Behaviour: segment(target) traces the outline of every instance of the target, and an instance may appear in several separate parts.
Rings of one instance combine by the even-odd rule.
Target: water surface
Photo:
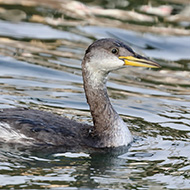
[[[5,144],[0,150],[0,189],[7,189],[142,189],[190,189],[190,156],[189,152],[190,142],[190,40],[189,6],[185,1],[152,1],[153,13],[143,11],[143,5],[148,5],[148,2],[141,3],[137,1],[83,1],[79,2],[75,1],[24,1],[16,0],[15,2],[7,0],[1,2],[0,19],[0,108],[23,107],[39,109],[56,113],[81,122],[92,123],[82,84],[81,69],[81,63],[85,50],[92,41],[104,37],[110,37],[117,38],[129,44],[136,51],[154,59],[162,65],[161,69],[149,69],[129,67],[110,74],[107,86],[111,100],[115,108],[128,125],[136,140],[126,152],[95,152],[91,154],[84,152],[42,152],[20,151]],[[163,12],[160,5],[168,5],[167,12]],[[134,16],[131,10],[139,14]]]

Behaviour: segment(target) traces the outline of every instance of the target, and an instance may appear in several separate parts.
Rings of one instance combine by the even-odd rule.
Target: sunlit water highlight
[[[49,111],[83,122],[92,123],[83,88],[80,65],[86,48],[94,39],[105,37],[116,37],[131,45],[138,52],[153,58],[162,65],[162,69],[150,70],[146,69],[129,67],[110,74],[108,84],[108,89],[111,100],[115,108],[125,120],[134,136],[135,141],[127,152],[113,154],[109,152],[101,153],[95,152],[91,154],[80,152],[73,153],[69,152],[40,152],[20,151],[5,144],[0,148],[0,188],[5,189],[112,189],[190,189],[190,156],[189,152],[190,142],[190,55],[190,36],[184,36],[155,34],[148,31],[144,33],[137,31],[128,30],[114,26],[115,20],[113,20],[113,26],[87,26],[81,25],[81,17],[78,21],[73,20],[70,28],[71,22],[65,20],[68,26],[56,26],[42,22],[36,23],[26,19],[17,23],[6,20],[0,20],[0,98],[0,108],[25,107]],[[48,15],[48,8],[41,5],[41,9],[37,8],[37,5],[29,5],[35,10],[35,14],[40,14],[43,6],[44,18]],[[14,4],[6,5],[2,4],[4,9],[16,8]],[[28,18],[33,14],[28,10]],[[24,10],[21,5],[17,8]],[[75,25],[77,21],[80,25]]]

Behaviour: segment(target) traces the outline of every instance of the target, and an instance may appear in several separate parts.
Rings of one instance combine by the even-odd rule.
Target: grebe
[[[126,65],[138,66],[156,68],[160,67],[157,63],[136,53],[128,46],[119,40],[108,38],[95,41],[91,44],[86,51],[82,63],[82,73],[86,98],[89,105],[94,125],[92,126],[74,121],[48,112],[30,109],[20,108],[0,109],[0,142],[3,143],[23,144],[25,146],[60,146],[64,147],[83,146],[97,148],[105,148],[125,146],[131,143],[133,138],[126,124],[114,109],[110,102],[107,92],[106,83],[108,74],[112,71],[126,67]]]

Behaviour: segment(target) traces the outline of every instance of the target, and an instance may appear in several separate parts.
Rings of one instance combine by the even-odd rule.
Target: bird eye
[[[114,48],[110,51],[114,54],[117,54],[118,53],[118,49]]]

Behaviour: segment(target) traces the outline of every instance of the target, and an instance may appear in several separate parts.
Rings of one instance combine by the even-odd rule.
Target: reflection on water
[[[83,1],[88,3],[73,1],[64,1],[50,0],[46,1],[26,0],[0,1],[0,82],[1,86],[0,93],[0,108],[17,107],[26,107],[50,111],[83,122],[91,123],[89,108],[86,102],[82,82],[80,64],[86,48],[94,39],[105,37],[115,37],[129,44],[138,52],[153,58],[162,65],[162,69],[156,70],[150,70],[130,67],[110,74],[108,85],[109,94],[116,110],[121,114],[135,137],[135,141],[127,152],[96,152],[92,154],[63,152],[38,152],[20,151],[5,144],[0,150],[0,189],[7,189],[132,189],[190,189],[190,157],[189,153],[190,141],[190,58],[189,50],[190,46],[189,14],[190,10],[187,1],[169,0],[164,4],[159,1],[155,1],[148,5],[142,2],[121,0],[117,1]]]
[[[133,46],[138,50],[139,49],[148,56],[150,56],[156,59],[169,60],[174,61],[178,61],[182,59],[189,59],[190,57],[189,51],[190,45],[190,43],[185,43],[189,41],[190,41],[190,36],[161,36],[150,34],[151,33],[142,34],[138,32],[127,31],[122,29],[99,27],[95,26],[91,26],[81,27],[80,25],[79,29],[87,33],[93,34],[98,38],[108,36],[116,37],[124,41]]]

